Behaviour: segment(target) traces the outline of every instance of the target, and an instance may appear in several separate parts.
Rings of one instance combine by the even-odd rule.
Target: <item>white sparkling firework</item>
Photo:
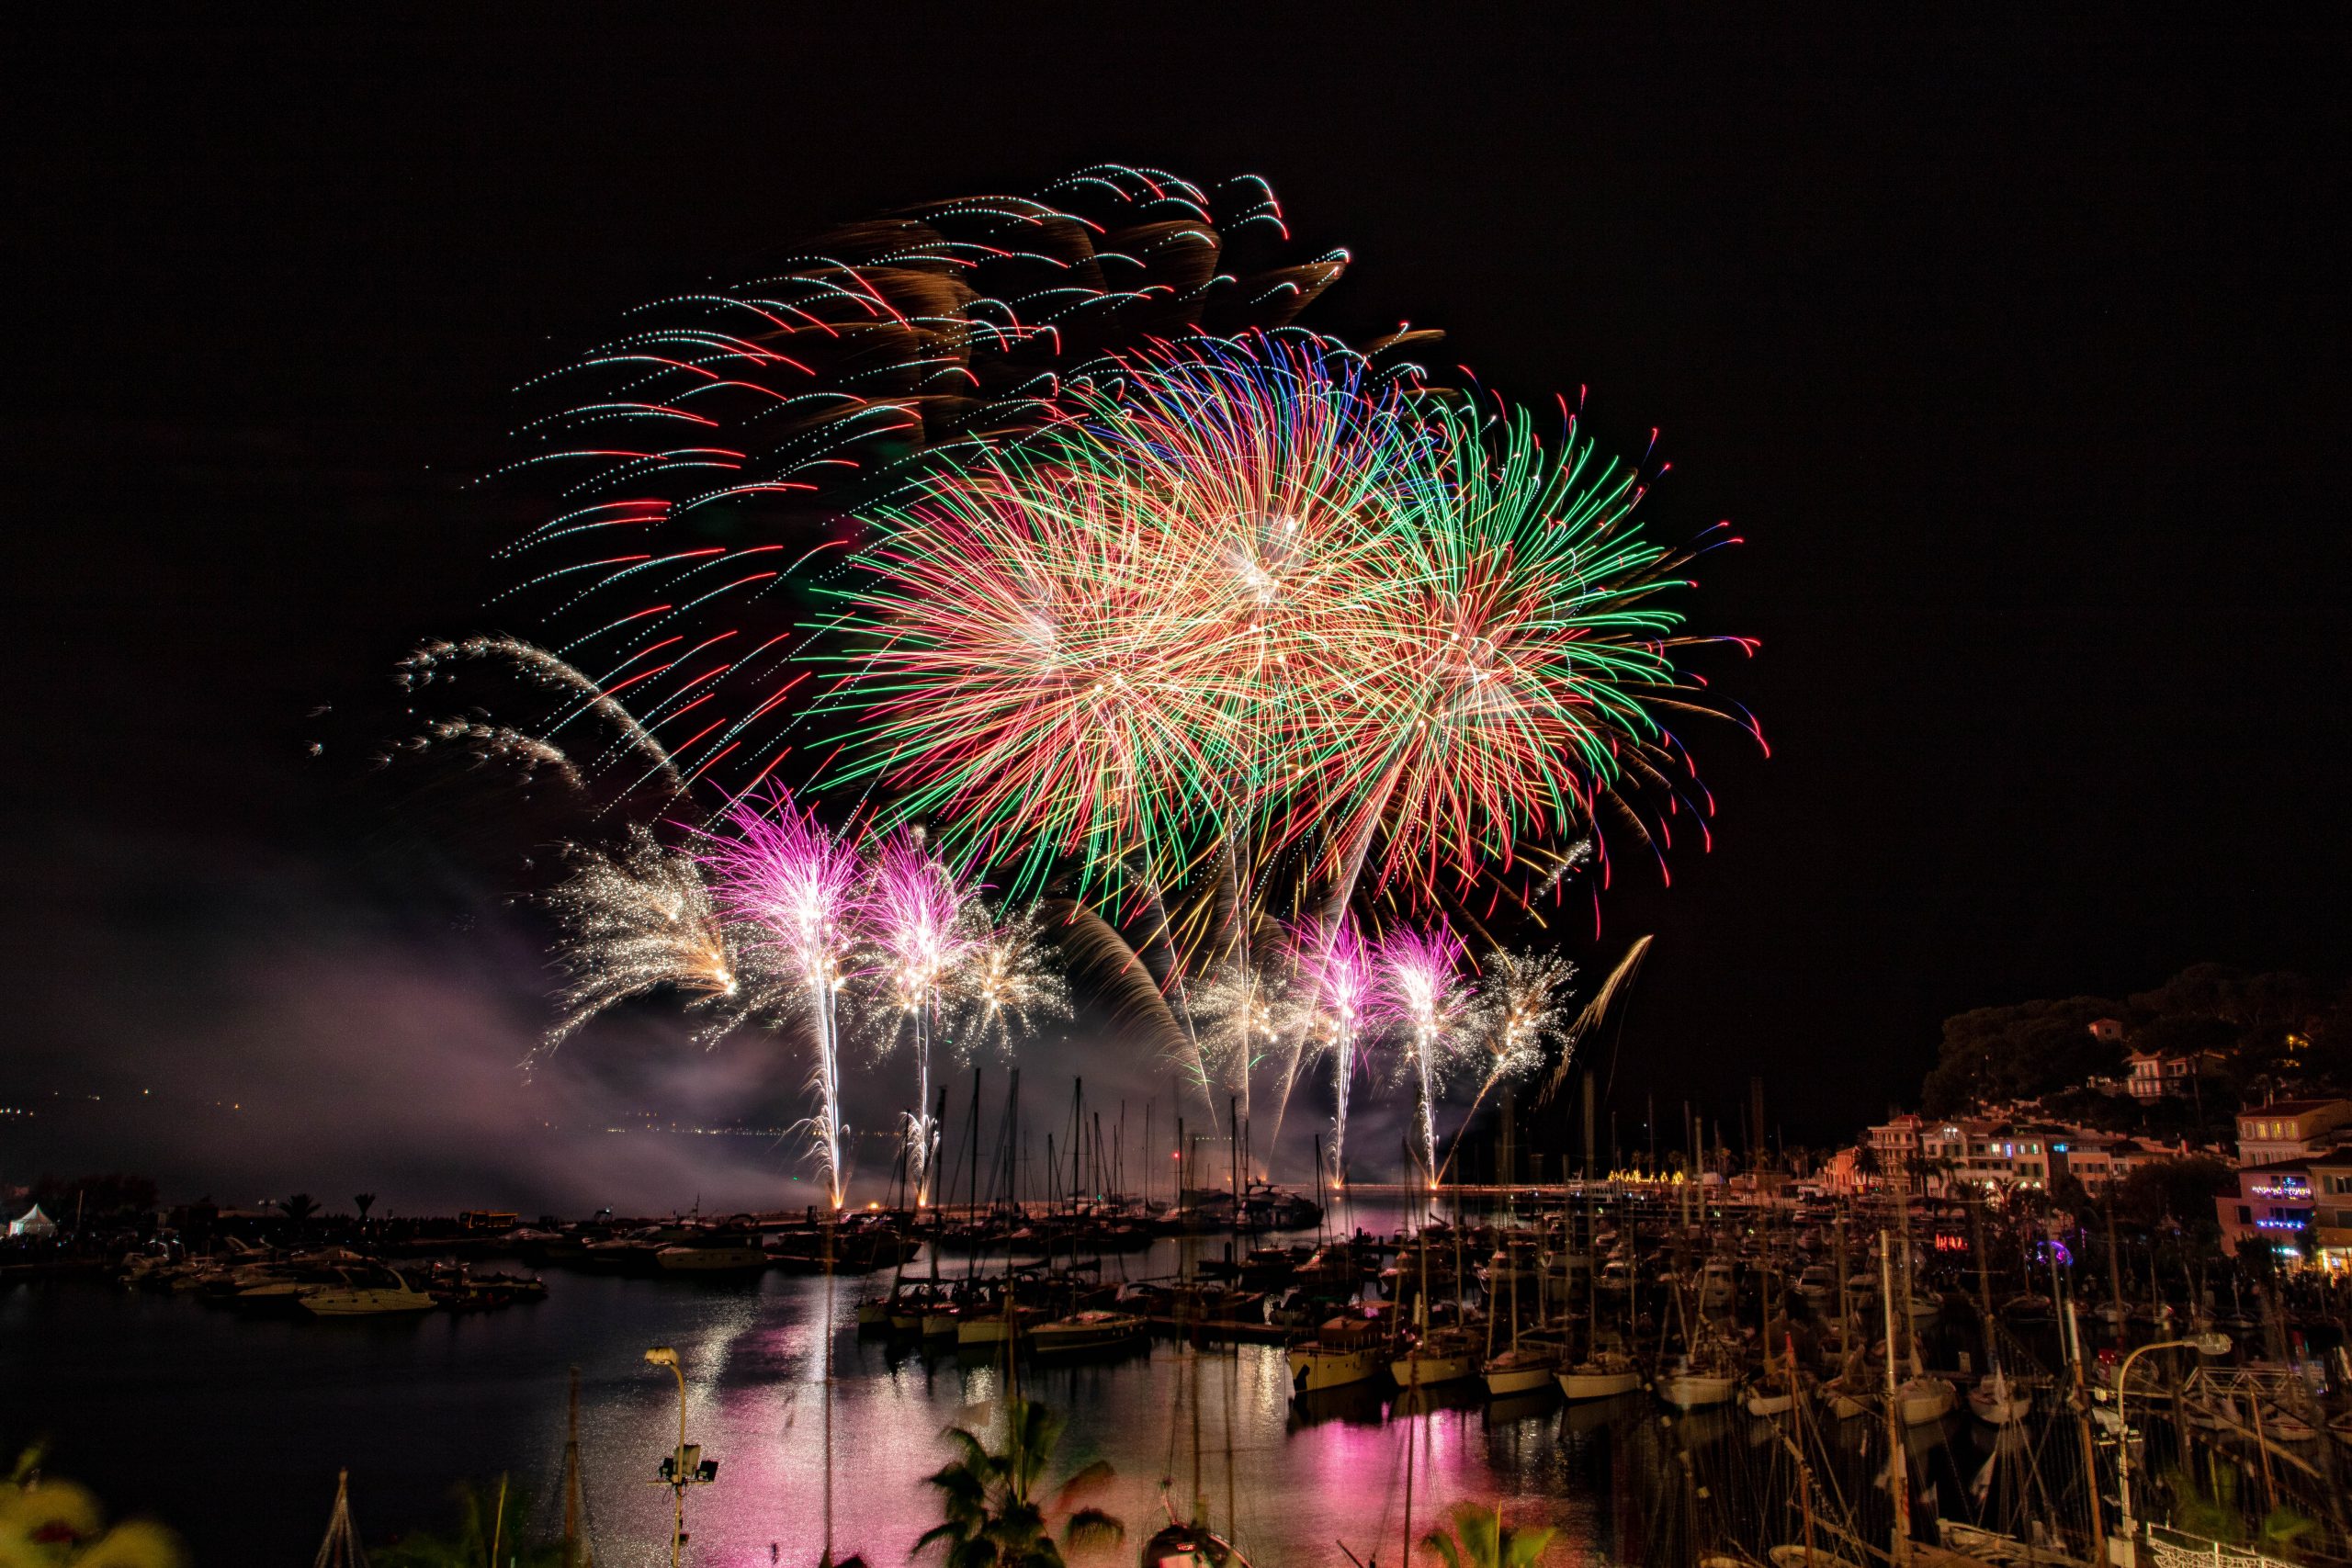
[[[948,996],[953,1028],[960,1051],[968,1058],[986,1044],[1010,1055],[1015,1037],[1032,1034],[1040,1020],[1070,1017],[1069,994],[1064,977],[1053,964],[1040,914],[1034,907],[990,927],[976,903],[971,908],[984,929],[975,935],[964,960],[951,976]]]
[[[712,1015],[703,1032],[712,1038],[734,1028],[772,1000],[772,977],[755,954],[748,958],[721,919],[698,865],[691,856],[666,848],[642,827],[633,829],[619,851],[574,848],[576,870],[546,898],[563,930],[555,952],[565,983],[554,997],[561,1016],[541,1043],[540,1053],[553,1050],[595,1016],[630,998],[666,987],[685,996],[688,1007]]]

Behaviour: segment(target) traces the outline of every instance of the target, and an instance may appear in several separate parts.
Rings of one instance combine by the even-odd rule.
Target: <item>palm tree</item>
[[[1064,1552],[1118,1543],[1125,1539],[1124,1522],[1095,1507],[1080,1506],[1084,1496],[1104,1485],[1114,1475],[1110,1464],[1098,1460],[1069,1476],[1048,1504],[1039,1499],[1040,1482],[1050,1466],[1066,1420],[1046,1406],[1016,1397],[1008,1403],[1006,1448],[991,1454],[981,1438],[963,1428],[950,1426],[943,1435],[959,1450],[959,1458],[926,1479],[942,1495],[944,1521],[922,1534],[911,1551],[918,1554],[935,1542],[946,1546],[944,1568],[1062,1568]]]
[[[309,1193],[298,1192],[277,1202],[278,1209],[293,1222],[292,1228],[298,1243],[304,1235],[309,1219],[318,1212],[318,1203]]]
[[[1489,1511],[1472,1502],[1454,1505],[1452,1530],[1433,1530],[1424,1537],[1420,1545],[1440,1554],[1448,1568],[1530,1568],[1538,1562],[1555,1532],[1552,1527],[1510,1527],[1502,1524],[1500,1506]]]

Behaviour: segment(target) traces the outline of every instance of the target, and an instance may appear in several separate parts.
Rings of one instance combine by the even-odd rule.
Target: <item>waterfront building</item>
[[[2262,1168],[2290,1161],[2302,1161],[2333,1149],[2352,1133],[2352,1099],[2314,1099],[2278,1101],[2242,1111],[2238,1117],[2239,1163],[2242,1168]]]
[[[1887,1122],[1869,1127],[1866,1140],[1876,1160],[1880,1179],[1889,1181],[1910,1179],[1919,1168],[1922,1120],[1917,1114],[1906,1112],[1892,1116]]]
[[[2052,1181],[2063,1173],[2073,1176],[2090,1194],[2100,1195],[2142,1166],[2188,1157],[2195,1152],[2185,1140],[2174,1145],[2080,1129],[2065,1129],[2065,1135],[2049,1143]]]
[[[2238,1172],[2238,1192],[2214,1198],[2225,1253],[2234,1258],[2250,1247],[2269,1246],[2284,1260],[2300,1260],[2304,1235],[2313,1223],[2313,1190],[2310,1161],[2292,1159],[2265,1165],[2242,1167]]]
[[[2314,1157],[2308,1164],[2312,1207],[2312,1258],[2321,1266],[2333,1270],[2352,1267],[2352,1151],[2338,1150],[2329,1155]]]

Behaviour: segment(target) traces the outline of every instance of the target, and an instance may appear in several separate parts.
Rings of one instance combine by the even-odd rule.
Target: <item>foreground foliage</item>
[[[926,1479],[941,1494],[944,1520],[917,1540],[911,1551],[919,1554],[935,1543],[945,1545],[944,1568],[1061,1568],[1065,1552],[1116,1544],[1125,1539],[1124,1522],[1083,1501],[1113,1479],[1112,1466],[1099,1460],[1069,1475],[1049,1502],[1040,1500],[1041,1482],[1051,1466],[1066,1419],[1045,1405],[1016,1398],[1008,1406],[1005,1448],[992,1454],[979,1436],[952,1426],[943,1435],[958,1448],[960,1457]]]
[[[1499,1506],[1490,1509],[1466,1502],[1454,1505],[1452,1529],[1432,1530],[1422,1539],[1421,1546],[1439,1554],[1448,1568],[1530,1568],[1538,1562],[1555,1533],[1552,1527],[1512,1527],[1503,1524]]]
[[[38,1446],[23,1450],[0,1497],[0,1568],[183,1568],[186,1559],[176,1537],[159,1524],[135,1520],[107,1527],[99,1502],[86,1488],[72,1483],[41,1475],[42,1450]]]

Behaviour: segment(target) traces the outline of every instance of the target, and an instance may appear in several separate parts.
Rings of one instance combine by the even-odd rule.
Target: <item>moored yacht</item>
[[[334,1282],[313,1287],[300,1296],[301,1308],[317,1316],[349,1316],[410,1313],[431,1310],[435,1303],[431,1295],[413,1287],[405,1277],[388,1268],[379,1266],[370,1270],[337,1269]]]
[[[1388,1359],[1386,1335],[1381,1325],[1369,1319],[1341,1316],[1329,1319],[1311,1339],[1291,1346],[1287,1357],[1295,1393],[1305,1394],[1363,1382],[1383,1371]]]
[[[2030,1391],[2010,1383],[1996,1362],[1992,1371],[1969,1393],[1968,1401],[1972,1413],[1979,1419],[1996,1427],[2013,1425],[2031,1411],[2032,1400]]]
[[[1429,1331],[1408,1350],[1390,1360],[1389,1374],[1400,1387],[1408,1389],[1456,1382],[1479,1374],[1482,1367],[1478,1337],[1462,1328],[1438,1328]]]
[[[1147,1320],[1136,1314],[1093,1309],[1037,1325],[1029,1334],[1032,1348],[1040,1355],[1114,1348],[1132,1343],[1144,1335]]]
[[[1555,1342],[1530,1334],[1487,1361],[1483,1371],[1490,1396],[1503,1397],[1539,1391],[1552,1386],[1565,1359],[1564,1348]]]
[[[1604,1351],[1556,1372],[1556,1380],[1564,1396],[1574,1402],[1613,1398],[1637,1390],[1642,1381],[1638,1365],[1631,1356],[1613,1351]]]

